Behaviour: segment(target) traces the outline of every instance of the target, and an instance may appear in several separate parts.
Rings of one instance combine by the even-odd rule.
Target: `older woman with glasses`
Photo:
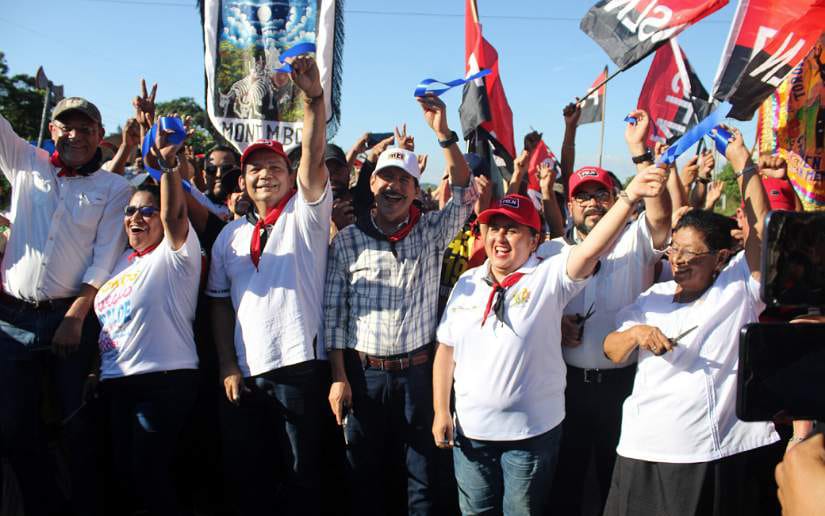
[[[134,193],[125,209],[123,222],[130,248],[121,257],[113,271],[113,277],[100,288],[94,306],[102,327],[99,340],[101,389],[108,401],[112,431],[112,454],[116,467],[118,487],[123,490],[115,499],[126,504],[130,498],[137,498],[152,515],[180,514],[170,469],[180,431],[195,398],[198,361],[193,335],[192,323],[194,319],[201,266],[200,243],[188,220],[177,155],[180,146],[167,143],[168,134],[160,131],[153,152],[163,172],[159,186],[142,186]],[[130,513],[126,507],[116,513]]]
[[[735,414],[739,331],[743,325],[756,321],[764,306],[759,296],[761,238],[768,202],[756,167],[752,163],[740,133],[734,130],[725,154],[737,174],[746,208],[749,229],[744,251],[732,255],[731,225],[725,217],[705,210],[689,211],[676,223],[667,252],[674,280],[654,285],[617,315],[618,330],[605,337],[604,353],[617,364],[626,360],[634,349],[640,350],[633,392],[624,402],[621,435],[605,515],[778,514],[772,481],[773,467],[782,451],[771,445],[779,440],[772,423],[744,423]]]

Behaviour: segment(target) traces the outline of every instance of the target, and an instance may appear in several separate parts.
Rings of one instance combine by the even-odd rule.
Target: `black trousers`
[[[563,426],[560,455],[547,514],[562,515],[601,514],[609,490],[621,425],[622,406],[625,399],[632,391],[636,368],[634,364],[627,367],[602,371],[598,373],[589,370],[586,377],[585,370],[567,365],[566,412]],[[590,463],[594,465],[595,475],[587,476]],[[595,476],[596,484],[585,482]]]

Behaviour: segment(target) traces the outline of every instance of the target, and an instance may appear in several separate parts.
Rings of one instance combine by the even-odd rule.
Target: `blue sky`
[[[159,83],[158,100],[189,96],[203,103],[203,57],[201,28],[194,0],[45,0],[31,2],[7,1],[0,15],[0,45],[12,72],[33,74],[42,64],[51,80],[64,85],[66,94],[88,97],[101,108],[106,126],[112,131],[132,114],[130,99],[138,93],[140,77]],[[433,182],[442,175],[442,155],[411,94],[419,80],[428,77],[446,80],[464,75],[464,0],[421,0],[406,3],[375,0],[346,0],[342,124],[334,141],[347,150],[364,131],[385,132],[404,122],[416,138],[417,152],[429,153],[431,160],[423,180]],[[601,48],[580,31],[577,23],[596,0],[519,0],[513,1],[477,0],[485,37],[498,49],[501,78],[513,112],[517,147],[531,127],[540,130],[550,148],[559,154],[563,130],[562,107],[576,96],[582,96],[605,64],[615,68]],[[634,108],[652,56],[610,81],[607,90],[604,166],[624,177],[634,171],[623,141],[623,116]],[[679,35],[679,42],[706,88],[710,90],[736,4],[732,3]],[[597,163],[598,157],[599,123],[579,128],[576,167]],[[459,87],[442,96],[448,106],[450,126],[460,133],[458,112],[462,92]],[[753,142],[753,122],[740,125],[748,142]]]

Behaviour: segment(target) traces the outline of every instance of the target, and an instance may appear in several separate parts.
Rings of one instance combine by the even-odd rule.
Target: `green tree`
[[[44,91],[36,89],[34,77],[24,74],[19,74],[12,76],[8,75],[9,70],[6,62],[4,53],[0,51],[0,112],[10,123],[18,135],[27,140],[36,140],[38,135],[43,106]]]
[[[730,163],[726,163],[720,172],[717,178],[724,182],[724,195],[726,200],[723,208],[718,202],[715,211],[724,215],[729,216],[733,215],[741,203],[741,193],[732,167]]]
[[[180,116],[191,116],[192,120],[192,126],[195,130],[189,141],[196,153],[204,153],[214,146],[218,137],[215,133],[209,120],[206,112],[192,97],[184,97],[156,103],[156,113],[162,115],[176,113]]]

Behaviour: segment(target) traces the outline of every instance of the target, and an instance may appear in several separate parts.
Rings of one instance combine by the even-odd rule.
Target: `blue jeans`
[[[345,428],[352,499],[352,515],[384,515],[402,512],[412,515],[433,515],[435,463],[434,458],[436,450],[431,431],[433,414],[432,397],[432,361],[399,371],[383,371],[362,365],[357,353],[348,350],[345,354],[346,371],[353,393],[353,408]],[[406,508],[402,504],[406,497]]]
[[[63,421],[57,425],[66,450],[71,482],[70,498],[75,514],[94,515],[103,513],[99,471],[103,470],[102,442],[98,406],[94,401],[83,405],[82,394],[85,380],[92,367],[99,327],[93,313],[85,320],[79,349],[64,359],[50,352],[51,340],[69,305],[67,303],[48,309],[22,308],[0,303],[0,454],[7,456],[18,480],[27,516],[53,515],[66,509],[67,497],[58,487],[56,462],[48,449],[47,424],[42,414],[44,398],[56,401],[55,417]],[[46,385],[50,387],[46,396]]]
[[[458,435],[453,453],[460,508],[463,515],[502,514],[510,516],[540,514],[551,486],[559,451],[561,432],[561,424],[543,434],[527,439],[515,441],[484,441],[472,439]]]
[[[324,417],[328,415],[327,393],[318,373],[321,364],[316,360],[283,367],[244,380],[249,391],[242,394],[239,406],[232,405],[222,394],[221,411],[221,426],[226,480],[234,492],[234,504],[240,516],[289,515],[315,515],[320,513],[321,499],[321,439]]]
[[[184,513],[176,489],[176,480],[172,473],[174,459],[177,451],[182,428],[191,411],[196,395],[198,376],[198,370],[177,370],[132,375],[103,381],[101,388],[108,402],[111,428],[112,453],[118,490],[117,502],[121,505],[115,513],[130,514],[131,503],[138,502],[154,516],[179,515]]]

